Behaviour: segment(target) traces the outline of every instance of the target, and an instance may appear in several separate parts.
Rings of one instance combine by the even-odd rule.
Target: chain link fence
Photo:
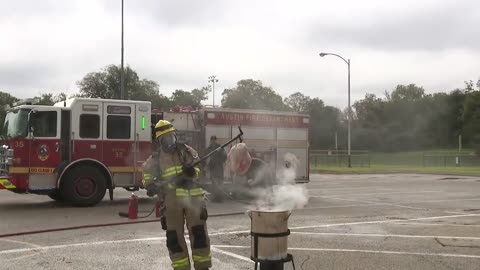
[[[352,167],[388,166],[423,167],[480,167],[480,157],[469,151],[458,152],[452,151],[405,152],[399,153],[382,153],[372,152],[365,150],[351,150],[351,161]],[[324,166],[331,167],[348,167],[348,153],[344,150],[334,151],[336,150],[310,150],[310,165],[314,167],[320,167]]]

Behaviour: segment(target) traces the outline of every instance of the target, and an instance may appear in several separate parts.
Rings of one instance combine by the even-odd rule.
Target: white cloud
[[[248,78],[258,79],[285,96],[297,91],[323,99],[329,105],[346,106],[346,65],[339,59],[318,56],[319,51],[332,51],[352,60],[352,101],[363,97],[366,92],[381,94],[399,84],[415,83],[423,86],[429,91],[446,91],[463,86],[463,81],[477,78],[480,74],[479,21],[474,13],[480,6],[476,1],[389,1],[371,0],[365,1],[341,0],[332,2],[318,1],[239,1],[149,0],[141,1],[125,0],[125,59],[140,75],[159,82],[162,94],[168,94],[175,89],[190,89],[205,86],[209,75],[216,74],[220,80],[216,88],[217,105],[222,89],[233,87],[238,80]],[[23,0],[12,1],[0,0],[0,27],[1,31],[0,54],[0,89],[19,97],[37,96],[40,91],[76,91],[75,82],[91,71],[96,71],[109,64],[120,63],[120,0],[51,0],[47,1]]]

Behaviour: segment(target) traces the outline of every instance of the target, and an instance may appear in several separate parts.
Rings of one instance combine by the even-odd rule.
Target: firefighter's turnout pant
[[[195,269],[206,269],[211,267],[210,241],[208,235],[206,222],[208,215],[202,189],[197,188],[193,189],[184,189],[179,188],[168,191],[165,198],[167,229],[166,231],[167,245],[173,268],[179,270],[190,269],[189,255],[184,235],[184,223],[186,223],[189,234],[193,260]]]

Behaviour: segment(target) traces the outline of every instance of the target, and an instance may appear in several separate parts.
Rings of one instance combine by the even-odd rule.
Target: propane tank
[[[138,198],[133,192],[132,195],[129,199],[128,215],[128,219],[137,219],[138,217]]]

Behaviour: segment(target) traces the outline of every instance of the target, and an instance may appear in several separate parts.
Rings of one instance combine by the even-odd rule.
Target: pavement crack
[[[391,217],[387,216],[386,219],[391,220],[408,220],[408,218],[400,217]]]
[[[434,238],[437,243],[443,247],[446,247],[446,245],[441,242],[436,236],[435,238]]]
[[[480,208],[474,208],[472,209],[464,209],[463,211],[467,212],[476,211],[480,211]]]
[[[301,264],[300,268],[302,269],[300,270],[306,270],[304,269],[304,265],[310,258],[309,254],[308,256],[307,254],[307,258],[304,260],[303,261]]]
[[[465,248],[480,248],[480,246],[474,245],[456,245],[446,244],[442,242],[437,238],[435,236],[435,241],[443,247],[448,247]]]

